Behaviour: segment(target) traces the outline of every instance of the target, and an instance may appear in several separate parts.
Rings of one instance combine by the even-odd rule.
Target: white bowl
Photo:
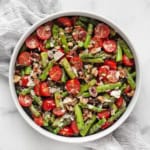
[[[140,90],[141,84],[141,71],[138,57],[133,45],[129,39],[123,31],[116,25],[111,21],[105,17],[89,12],[77,11],[69,11],[65,12],[61,12],[53,14],[43,19],[35,24],[30,28],[25,33],[20,39],[17,44],[12,55],[9,70],[9,83],[11,94],[13,98],[15,104],[18,110],[21,115],[26,121],[30,126],[43,135],[54,140],[55,140],[68,143],[80,143],[92,141],[103,137],[109,134],[118,128],[127,118],[131,113],[138,99],[138,95]],[[17,96],[16,94],[15,87],[13,81],[13,77],[15,68],[15,64],[18,53],[24,42],[27,37],[39,26],[47,22],[55,19],[62,16],[83,16],[93,18],[103,22],[107,24],[118,32],[121,37],[127,42],[133,53],[135,61],[136,67],[137,76],[136,77],[136,89],[135,93],[124,114],[110,127],[104,130],[92,135],[83,137],[67,137],[56,135],[43,129],[34,123],[32,120],[26,113],[22,108],[18,102]]]

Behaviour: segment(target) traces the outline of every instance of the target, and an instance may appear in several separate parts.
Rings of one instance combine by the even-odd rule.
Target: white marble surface
[[[150,110],[149,108],[150,106],[149,92],[150,88],[150,68],[149,64],[150,60],[150,37],[149,39],[150,33],[150,0],[105,0],[60,0],[61,5],[63,10],[86,10],[100,14],[105,16],[109,18],[120,26],[127,34],[134,44],[138,53],[140,57],[140,61],[142,66],[143,81],[142,82],[142,89],[140,92],[139,100],[132,114],[130,114],[136,116],[139,123],[141,131],[145,139],[150,143],[150,118],[149,120]],[[74,150],[76,149],[81,150],[86,149],[75,145],[73,146],[69,144],[59,143],[46,138],[41,135],[32,129],[21,117],[17,111],[13,102],[10,94],[9,89],[7,78],[0,76],[0,137],[0,150],[35,150],[33,149],[39,150],[44,149],[42,150],[56,149],[67,150],[71,149]]]

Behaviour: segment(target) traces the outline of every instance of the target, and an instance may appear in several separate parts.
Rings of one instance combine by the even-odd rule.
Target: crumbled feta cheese
[[[119,71],[116,71],[116,78],[119,79],[120,73]]]
[[[110,95],[116,97],[114,98],[119,98],[121,94],[121,90],[114,90],[110,92]]]
[[[97,47],[99,48],[93,48],[90,52],[91,54],[95,54],[101,51],[101,47]]]
[[[55,93],[56,91],[60,91],[60,88],[55,88],[51,87],[49,88],[51,93]]]
[[[71,103],[72,102],[72,98],[70,97],[66,97],[63,101],[64,104]]]
[[[28,79],[27,87],[28,86],[34,86],[35,84],[31,78],[30,76]]]
[[[64,56],[64,53],[60,51],[58,51],[54,54],[53,55],[55,60],[57,61],[58,60],[63,56]]]
[[[32,91],[30,92],[32,96],[35,96],[35,94],[34,90],[30,90]]]

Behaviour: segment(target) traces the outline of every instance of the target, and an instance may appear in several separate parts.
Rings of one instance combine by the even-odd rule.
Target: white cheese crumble
[[[31,78],[29,76],[27,86],[34,86],[35,84]]]
[[[114,90],[110,92],[110,95],[116,98],[119,98],[121,94],[121,90]]]
[[[119,71],[116,71],[116,78],[119,79],[120,73]]]
[[[58,52],[55,52],[55,54],[53,54],[55,60],[57,61],[58,60],[63,56],[64,56],[64,53],[60,51],[56,51]]]
[[[71,103],[72,102],[72,98],[68,97],[64,98],[63,102],[64,104]]]

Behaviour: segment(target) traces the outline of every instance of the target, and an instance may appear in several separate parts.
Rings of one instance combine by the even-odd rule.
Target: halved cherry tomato
[[[72,128],[68,127],[63,127],[65,128],[62,128],[59,132],[60,135],[67,136],[72,136],[74,134]]]
[[[78,94],[80,90],[80,83],[78,79],[71,79],[73,80],[68,80],[66,84],[66,88],[68,92],[74,95]]]
[[[72,50],[70,51],[66,54],[66,58],[70,61],[71,58],[76,57],[77,57],[77,55],[76,51]]]
[[[55,66],[51,68],[49,72],[49,74],[50,78],[54,81],[59,81],[61,79],[62,75],[62,70],[59,66]]]
[[[109,66],[105,65],[101,66],[98,68],[98,75],[103,77],[107,76],[108,72],[110,68]]]
[[[39,41],[37,37],[35,36],[37,35],[32,35],[28,37],[25,42],[27,47],[30,49],[33,49],[38,48],[39,44]]]
[[[124,90],[124,91],[126,94],[131,91],[131,88],[128,84],[127,86]]]
[[[113,122],[111,122],[107,121],[104,125],[101,126],[101,129],[105,129],[112,125]]]
[[[116,70],[117,68],[117,63],[113,60],[105,60],[104,64],[110,67],[110,69]]]
[[[48,49],[46,49],[44,44],[41,40],[39,43],[39,50],[42,52],[48,51]]]
[[[125,55],[123,55],[122,61],[124,65],[129,66],[129,67],[134,65],[134,63],[132,59],[130,59]]]
[[[112,53],[116,51],[117,46],[115,41],[113,40],[105,40],[103,43],[103,47],[106,52],[108,53]]]
[[[96,48],[104,46],[103,45],[103,41],[105,41],[101,38],[98,38],[100,37],[95,35],[92,39],[93,43],[93,47]]]
[[[51,36],[51,26],[49,25],[42,25],[44,26],[40,26],[36,31],[38,37],[42,40],[46,40],[50,38]]]
[[[83,67],[83,63],[80,57],[76,56],[77,57],[73,57],[70,59],[70,63],[78,70],[79,70]]]
[[[124,100],[121,96],[120,98],[117,99],[115,103],[119,109],[120,108],[121,108],[123,104]]]
[[[31,106],[32,102],[32,98],[28,95],[19,95],[18,100],[21,106],[26,107],[27,107]]]
[[[76,121],[72,121],[71,123],[71,127],[74,133],[74,134],[78,134],[79,133],[79,129],[78,129]]]
[[[43,96],[50,96],[51,94],[49,89],[48,84],[47,82],[43,82],[41,83],[40,84],[40,95]]]
[[[119,80],[119,76],[117,75],[117,71],[113,70],[109,70],[107,75],[107,79],[109,82],[114,83],[118,81]]]
[[[64,115],[66,111],[63,109],[58,107],[53,109],[53,114],[57,116],[58,117],[60,117]]]
[[[20,81],[20,85],[24,87],[26,87],[29,81],[28,76],[23,76]]]
[[[43,120],[42,116],[38,117],[34,117],[33,119],[35,123],[39,126],[43,126],[44,123]]]
[[[98,117],[101,119],[104,118],[108,119],[109,118],[111,114],[109,110],[104,110],[98,113]]]
[[[72,36],[74,40],[79,41],[84,41],[86,37],[87,31],[86,33],[85,29],[79,26],[76,26],[74,30],[73,31]]]
[[[95,35],[99,37],[100,38],[107,38],[109,36],[110,32],[110,28],[106,25],[102,23],[101,23],[97,24],[97,26],[95,28]]]
[[[50,111],[55,108],[55,103],[53,99],[47,99],[43,101],[42,107],[44,111]]]
[[[67,17],[61,17],[57,19],[57,22],[63,26],[66,27],[67,26],[68,27],[72,26],[72,24],[71,19],[70,19]]]
[[[18,63],[21,65],[27,66],[31,65],[31,54],[28,52],[21,52],[18,57]]]
[[[39,83],[34,86],[34,91],[37,96],[40,96],[40,84]]]
[[[73,16],[71,19],[72,23],[72,25],[75,25],[78,18],[77,16]]]

